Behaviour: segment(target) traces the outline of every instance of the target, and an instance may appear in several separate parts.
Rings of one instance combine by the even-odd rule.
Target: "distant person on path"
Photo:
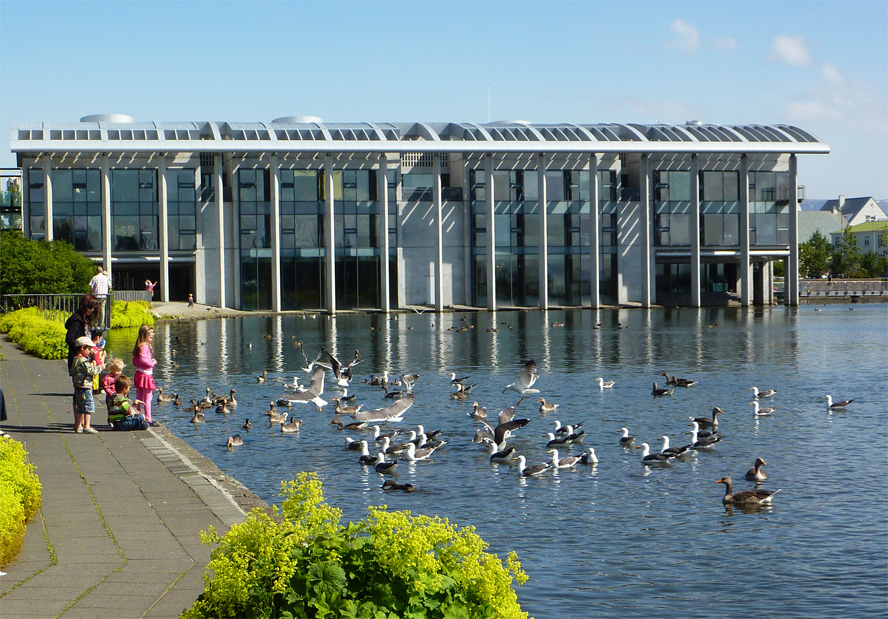
[[[151,293],[151,298],[153,301],[154,293],[154,289],[157,284],[156,280],[153,284],[150,280],[151,279],[146,279],[145,284],[145,290]]]
[[[91,416],[95,411],[95,406],[93,394],[93,377],[98,375],[100,371],[98,367],[91,359],[91,353],[93,346],[92,340],[86,336],[81,336],[74,342],[77,352],[73,359],[72,366],[69,373],[72,378],[74,393],[73,400],[75,421],[73,430],[77,433],[99,434],[97,430],[91,427]]]
[[[113,401],[114,395],[117,393],[115,385],[116,379],[121,375],[125,365],[122,359],[118,358],[113,358],[108,364],[108,373],[102,378],[102,388],[106,397],[106,408],[110,411]]]
[[[134,402],[127,397],[133,381],[122,375],[116,378],[115,383],[116,392],[114,396],[112,405],[109,409],[109,423],[114,430],[146,430],[150,425],[143,414],[139,414],[138,407],[145,404],[137,398]]]
[[[151,347],[154,335],[154,329],[148,325],[142,325],[139,330],[136,344],[132,352],[133,364],[135,368],[134,381],[136,388],[136,398],[143,402],[144,415],[149,425],[155,425],[152,416],[151,406],[154,391],[156,387],[153,378],[153,368],[157,362],[153,357]]]
[[[105,274],[102,266],[97,266],[97,274],[89,282],[91,294],[97,298],[99,303],[97,323],[105,327],[105,302],[111,288],[111,279]]]
[[[75,355],[77,355],[76,340],[81,337],[89,337],[91,334],[91,330],[96,321],[98,306],[98,301],[96,297],[91,294],[87,294],[82,297],[79,308],[69,317],[65,323],[66,335],[66,343],[69,349],[68,356],[68,371],[70,373]]]
[[[191,293],[189,293],[188,298],[188,307],[191,308],[194,306],[194,301],[193,294]]]

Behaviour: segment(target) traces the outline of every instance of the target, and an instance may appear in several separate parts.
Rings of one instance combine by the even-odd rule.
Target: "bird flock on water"
[[[290,409],[301,404],[312,404],[318,413],[330,404],[323,397],[328,372],[339,394],[331,398],[335,412],[329,424],[348,433],[343,440],[345,451],[360,452],[355,462],[385,476],[394,472],[400,461],[415,462],[433,459],[437,451],[448,444],[440,430],[426,430],[421,424],[410,430],[387,426],[404,420],[404,416],[415,403],[414,388],[421,376],[414,372],[372,374],[360,384],[381,389],[387,405],[370,409],[356,402],[356,395],[348,392],[355,379],[354,368],[367,359],[356,349],[353,358],[344,363],[322,347],[315,358],[302,369],[308,377],[307,385],[302,385],[298,376],[287,382],[264,371],[254,378],[257,383],[272,386],[284,383],[286,393],[269,399],[269,407],[266,413],[269,428],[277,427],[281,435],[299,435],[304,419],[291,417]],[[541,375],[534,360],[528,360],[521,366],[516,380],[504,386],[502,393],[515,393],[519,398],[516,404],[489,416],[487,408],[474,401],[467,415],[477,427],[472,441],[485,450],[490,462],[514,466],[520,478],[540,477],[550,472],[582,466],[594,467],[600,462],[595,448],[582,445],[586,435],[582,420],[564,424],[556,418],[539,447],[550,457],[544,461],[528,463],[529,454],[520,453],[510,439],[531,424],[539,424],[547,414],[556,414],[559,404],[545,397],[536,398],[538,416],[518,416],[518,407],[527,398],[542,394],[536,385]],[[717,449],[727,437],[719,432],[719,415],[725,412],[716,405],[708,417],[689,416],[689,440],[684,445],[671,445],[668,433],[657,437],[660,449],[653,449],[650,442],[638,442],[625,426],[615,431],[621,436],[613,442],[627,450],[641,450],[640,463],[646,467],[669,466],[699,452]],[[215,395],[206,387],[204,396],[190,399],[184,406],[179,394],[166,395],[159,389],[158,403],[170,403],[192,416],[191,423],[201,424],[209,422],[208,412],[226,416],[237,410],[236,389],[231,388],[227,395]],[[763,468],[767,463],[759,456],[742,478],[755,484],[754,488],[734,492],[732,477],[725,475],[714,482],[725,486],[723,504],[745,507],[768,505],[780,490],[765,490],[760,487],[768,478]],[[654,380],[651,395],[656,398],[673,396],[676,390],[694,387],[699,381],[662,372],[665,382],[663,388]],[[778,391],[752,386],[753,399],[750,403],[756,417],[773,415],[778,406],[768,405]],[[476,385],[469,383],[469,376],[450,372],[451,399],[466,400]],[[825,395],[826,409],[830,412],[845,410],[854,400],[834,401],[830,395]],[[415,486],[386,479],[382,489],[415,492]],[[232,450],[245,444],[244,435],[236,434],[227,438],[226,448]],[[599,377],[594,381],[602,392],[616,388],[616,381]],[[247,416],[241,428],[248,434],[255,426]]]

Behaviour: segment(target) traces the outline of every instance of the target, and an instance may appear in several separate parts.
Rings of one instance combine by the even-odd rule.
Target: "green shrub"
[[[67,357],[68,348],[65,342],[66,332],[63,322],[46,319],[40,316],[37,308],[26,308],[8,313],[0,318],[0,331],[7,333],[10,340],[16,343],[26,352],[45,359],[63,359]]]
[[[75,251],[71,244],[62,240],[49,241],[28,239],[18,230],[0,230],[0,263],[3,267],[0,271],[0,294],[41,294],[64,293],[84,293],[89,291],[89,281],[95,273],[95,263]]]
[[[340,525],[341,511],[324,503],[320,483],[314,473],[302,473],[293,481],[282,484],[283,507],[275,512],[279,521],[255,509],[242,524],[232,526],[225,536],[220,539],[213,528],[202,534],[203,543],[216,544],[205,577],[206,589],[193,606],[181,615],[186,619],[210,617],[330,617],[415,618],[457,617],[525,618],[511,584],[514,578],[520,585],[528,579],[512,552],[504,562],[485,551],[487,544],[469,527],[457,530],[445,519],[389,511],[383,506],[369,508],[366,520]]]
[[[155,318],[152,312],[150,303],[143,301],[137,301],[127,302],[119,301],[112,304],[111,325],[112,328],[120,328],[139,327],[144,324],[154,325]]]
[[[0,443],[0,567],[4,567],[17,556],[21,548],[27,522],[31,520],[41,506],[41,486],[33,467],[27,460],[27,453],[21,443],[9,438],[1,438]]]

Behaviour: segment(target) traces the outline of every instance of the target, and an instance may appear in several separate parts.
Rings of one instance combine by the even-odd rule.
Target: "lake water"
[[[346,520],[362,518],[369,504],[445,517],[458,526],[473,525],[495,554],[515,550],[531,580],[517,589],[523,609],[538,618],[675,616],[884,617],[888,611],[888,501],[886,497],[888,429],[888,305],[801,307],[522,312],[401,316],[268,317],[158,324],[155,345],[157,383],[187,399],[237,389],[238,408],[227,417],[208,411],[206,424],[194,426],[170,404],[155,405],[155,415],[174,432],[268,502],[276,503],[280,482],[308,469],[318,473],[328,502],[343,509]],[[331,424],[333,404],[318,414],[310,404],[291,411],[305,422],[299,434],[283,436],[264,417],[270,400],[285,394],[282,381],[292,381],[323,344],[342,359],[352,359],[356,347],[368,360],[356,366],[356,378],[350,390],[367,409],[386,405],[382,390],[358,382],[381,371],[418,373],[415,403],[398,427],[441,430],[448,443],[428,461],[399,465],[394,480],[414,484],[416,493],[384,493],[382,475],[357,463],[357,453],[343,449],[344,437],[367,438],[359,432],[339,432]],[[474,398],[494,414],[518,400],[514,393],[501,393],[529,358],[538,362],[540,395],[560,405],[556,413],[540,415],[536,398],[525,399],[517,410],[532,421],[510,441],[531,465],[548,459],[544,435],[558,418],[564,423],[584,421],[585,446],[594,447],[601,463],[524,480],[512,466],[489,464],[486,450],[471,442],[477,425],[467,416]],[[622,449],[618,429],[625,425],[638,440],[659,448],[657,438],[666,433],[675,445],[686,445],[689,416],[709,416],[714,405],[723,409],[719,428],[725,439],[714,449],[661,468],[641,465],[641,451]],[[722,506],[719,478],[732,475],[737,490],[753,487],[742,478],[758,456],[767,461],[765,489],[781,489],[772,507],[754,513]],[[700,383],[663,398],[651,397],[652,384],[664,370]],[[779,391],[765,403],[778,409],[771,417],[755,417],[751,405],[751,386]],[[478,386],[466,402],[449,399],[451,370]],[[117,332],[108,345],[128,362],[135,333]],[[827,412],[823,395],[854,400],[845,412]],[[242,433],[245,445],[230,452],[224,447],[227,435]],[[614,389],[599,390],[593,379],[617,380]],[[269,381],[260,385],[254,376],[268,370]],[[240,429],[247,416],[255,425],[249,433]],[[337,395],[328,377],[325,400]],[[579,454],[581,444],[559,450]]]

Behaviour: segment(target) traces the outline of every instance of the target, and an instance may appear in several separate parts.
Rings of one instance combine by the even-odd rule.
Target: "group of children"
[[[95,413],[94,394],[105,392],[109,426],[116,430],[143,430],[157,423],[152,419],[151,406],[155,385],[153,379],[153,368],[156,362],[151,353],[154,331],[149,325],[142,325],[133,352],[133,363],[136,369],[133,380],[122,374],[125,364],[120,358],[112,358],[107,365],[107,374],[99,378],[105,366],[105,357],[103,331],[98,329],[91,332],[91,337],[84,336],[76,339],[75,346],[77,351],[70,369],[74,390],[75,433],[98,434],[97,430],[91,426],[91,415]],[[128,395],[134,381],[136,386],[136,400],[131,400]]]

